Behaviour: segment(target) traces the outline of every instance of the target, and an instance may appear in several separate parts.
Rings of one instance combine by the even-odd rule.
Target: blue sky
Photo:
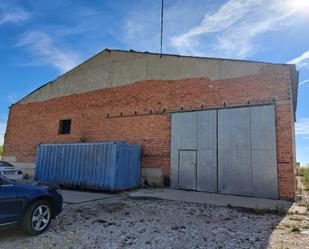
[[[130,49],[155,52],[159,52],[160,14],[160,0],[91,0],[39,0],[0,0],[0,54],[1,58],[0,73],[1,96],[0,101],[0,144],[3,144],[3,136],[5,129],[9,106],[28,93],[43,84],[55,78],[106,47],[117,49]],[[255,60],[279,63],[296,63],[300,73],[300,80],[296,128],[297,150],[297,160],[303,163],[309,163],[309,33],[309,0],[248,0],[244,1],[236,0],[223,1],[215,0],[165,0],[164,52],[181,54]]]

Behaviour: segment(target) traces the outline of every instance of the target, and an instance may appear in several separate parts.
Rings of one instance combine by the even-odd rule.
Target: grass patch
[[[301,221],[304,219],[300,217],[290,217],[289,220],[294,221]]]
[[[279,215],[284,216],[289,213],[288,212],[289,209],[282,206],[276,206],[276,211]]]
[[[308,192],[309,190],[309,167],[301,167],[298,171],[298,175],[301,176],[305,177],[304,178],[304,182],[305,188]]]
[[[284,245],[280,245],[275,248],[277,249],[289,249],[288,246]]]
[[[291,232],[299,233],[300,231],[300,229],[298,227],[294,226],[293,227],[291,230]]]

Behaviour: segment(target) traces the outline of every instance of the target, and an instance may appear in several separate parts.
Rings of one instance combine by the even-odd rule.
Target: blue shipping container
[[[69,187],[78,187],[87,189],[91,189],[113,191],[137,188],[140,186],[141,171],[141,146],[137,145],[118,142],[108,142],[104,143],[90,143],[68,144],[46,144],[38,146],[35,179],[35,180],[49,182]]]

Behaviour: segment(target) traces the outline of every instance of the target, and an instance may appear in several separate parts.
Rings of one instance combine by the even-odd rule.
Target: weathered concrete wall
[[[163,186],[163,173],[162,169],[158,168],[142,168],[141,183],[145,186],[149,185],[150,186]]]
[[[110,87],[119,86],[146,80],[177,80],[189,78],[199,78],[204,77],[212,80],[216,80],[241,77],[242,76],[258,74],[261,68],[265,63],[238,61],[229,60],[188,57],[165,55],[161,58],[155,54],[121,51],[109,51],[105,50],[52,82],[39,89],[23,99],[20,103],[27,103],[47,100],[58,97],[72,95]]]
[[[160,113],[164,107],[168,110],[179,110],[182,106],[186,109],[199,109],[203,103],[207,107],[222,107],[224,101],[229,105],[245,105],[250,98],[251,103],[271,102],[276,97],[276,129],[277,151],[279,191],[281,198],[294,198],[294,164],[295,158],[293,140],[294,133],[293,126],[294,118],[292,104],[290,81],[290,70],[289,66],[273,65],[265,65],[260,69],[258,74],[226,79],[212,80],[204,77],[178,80],[152,80],[140,81],[132,84],[99,90],[86,93],[52,99],[47,101],[13,105],[11,109],[5,139],[4,156],[15,156],[18,162],[29,163],[35,163],[37,145],[41,143],[67,143],[85,141],[90,142],[120,140],[132,143],[143,144],[142,165],[144,169],[159,169],[154,171],[144,170],[143,176],[150,178],[155,175],[169,176],[171,123],[170,114]],[[72,118],[72,132],[68,135],[58,135],[59,119]],[[106,118],[107,112],[112,116],[119,116],[120,112],[125,116],[113,118]],[[137,111],[138,115],[132,117],[133,111]],[[150,107],[154,112],[149,114]],[[162,183],[163,179],[159,179]]]

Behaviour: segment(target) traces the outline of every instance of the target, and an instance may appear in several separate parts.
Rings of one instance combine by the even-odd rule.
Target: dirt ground
[[[309,248],[309,212],[303,199],[285,215],[283,210],[277,214],[265,213],[258,210],[251,211],[225,207],[161,200],[133,199],[122,197],[116,197],[112,199],[98,201],[86,204],[66,205],[61,215],[53,221],[48,232],[36,237],[27,237],[16,228],[0,231],[0,249],[44,249],[59,248],[63,249],[116,248],[155,248],[162,249],[173,248],[177,249],[186,248],[271,248],[279,249],[296,248]],[[302,195],[309,195],[306,191]]]

